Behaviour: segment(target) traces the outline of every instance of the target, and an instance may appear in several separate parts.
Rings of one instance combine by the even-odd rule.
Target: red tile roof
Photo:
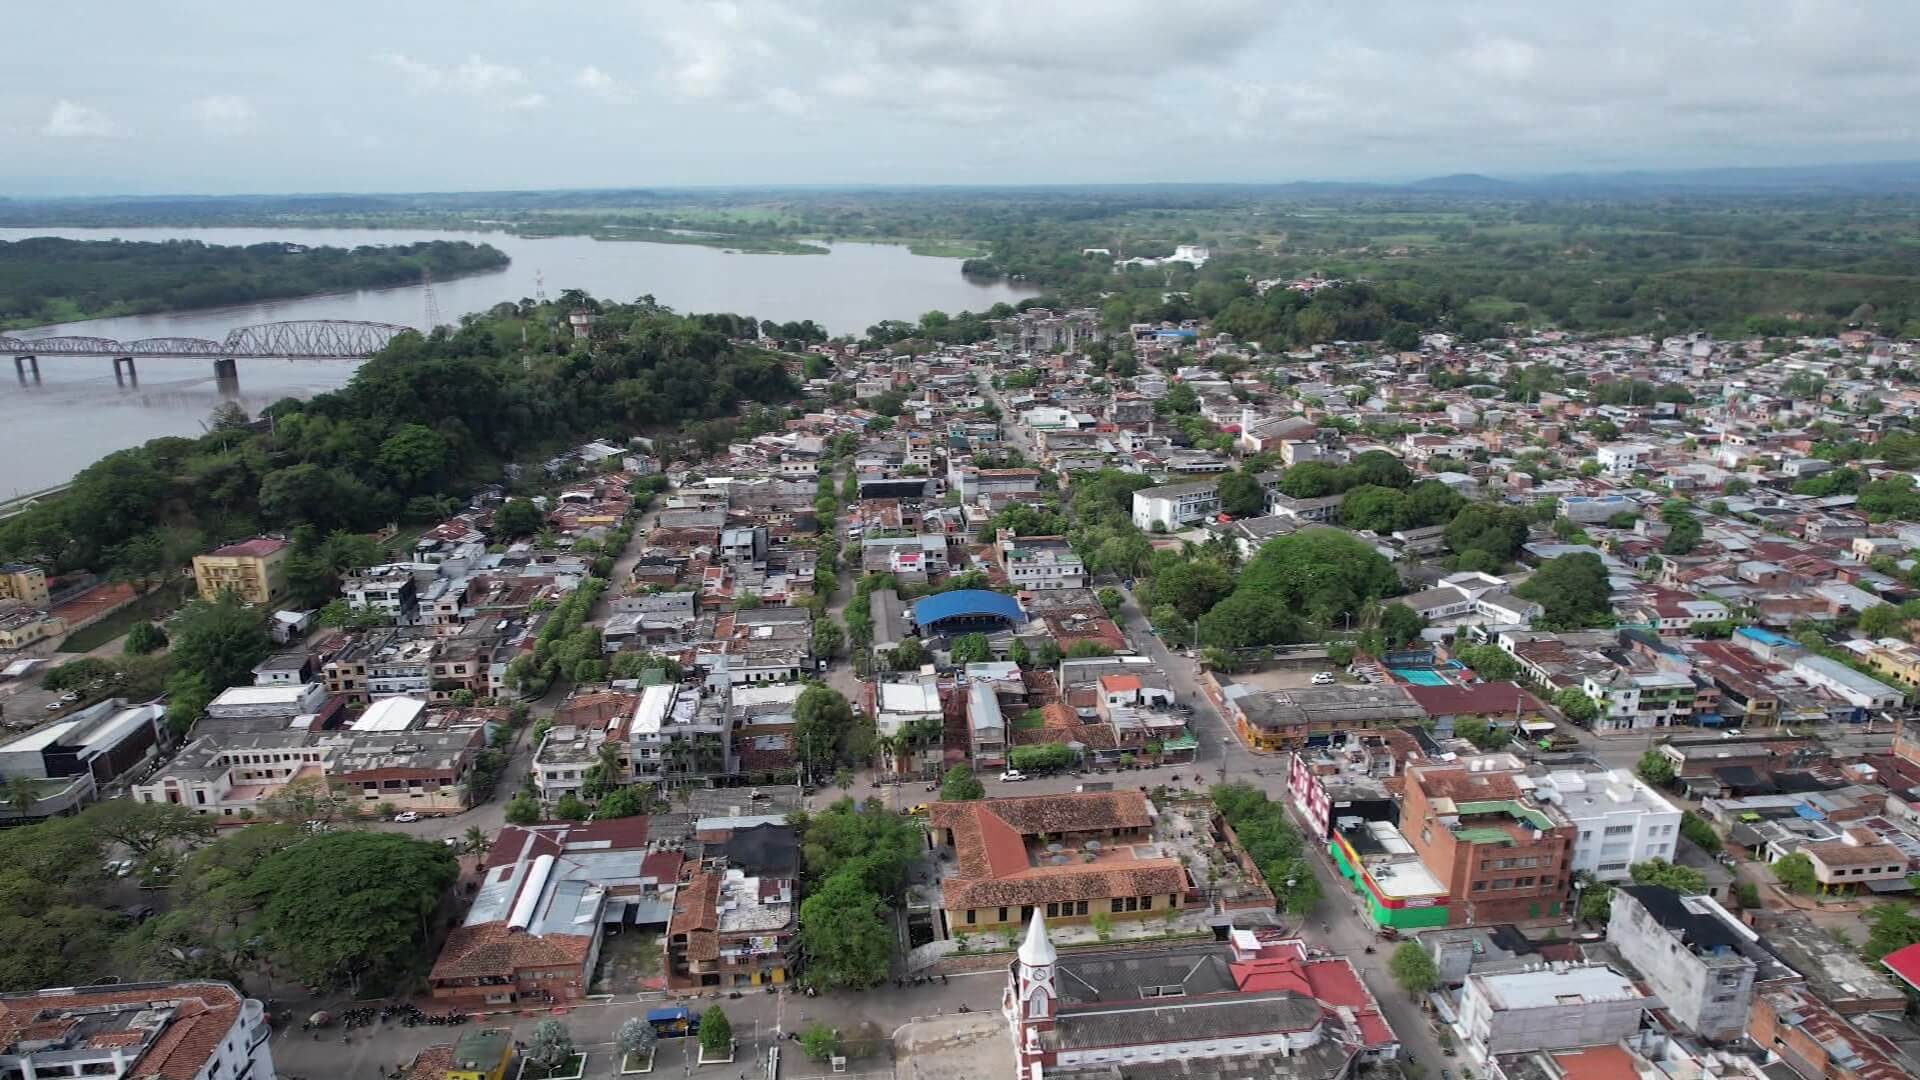
[[[1511,682],[1488,682],[1463,686],[1459,685],[1433,686],[1411,685],[1404,687],[1409,696],[1430,716],[1512,716],[1517,713],[1540,712],[1544,708],[1541,702],[1527,690]]]
[[[264,557],[275,553],[286,547],[288,542],[284,540],[270,537],[258,537],[250,540],[227,545],[216,549],[209,554],[220,557]]]
[[[485,977],[510,979],[523,970],[561,967],[583,967],[591,951],[593,939],[590,935],[547,934],[538,935],[510,928],[504,920],[456,928],[449,935],[431,972],[431,981]]]
[[[57,1022],[48,1014],[77,1009],[96,1010],[105,1007],[133,1008],[154,1003],[173,1006],[174,1011],[165,1028],[128,1071],[129,1076],[159,1080],[191,1080],[200,1073],[238,1019],[245,999],[229,984],[210,982],[151,984],[101,991],[13,995],[0,998],[0,1047],[9,1046],[25,1034]],[[111,1045],[95,1038],[95,1045]]]

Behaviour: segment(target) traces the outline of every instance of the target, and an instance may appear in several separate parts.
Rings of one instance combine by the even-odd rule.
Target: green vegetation
[[[1635,771],[1639,778],[1655,787],[1664,787],[1672,783],[1676,774],[1672,760],[1655,748],[1651,748],[1644,752],[1636,764]]]
[[[1389,971],[1395,982],[1413,997],[1433,989],[1438,983],[1438,971],[1435,962],[1424,946],[1416,942],[1409,941],[1402,943],[1396,948],[1389,961]]]
[[[1281,804],[1270,800],[1265,792],[1243,782],[1212,787],[1211,796],[1222,816],[1232,828],[1240,844],[1258,868],[1269,889],[1274,893],[1280,910],[1299,916],[1312,910],[1320,898],[1320,888],[1305,854],[1304,840],[1289,820]]]
[[[955,765],[944,774],[939,791],[940,799],[947,801],[970,801],[984,798],[985,794],[984,786],[967,765]]]
[[[1553,559],[1515,590],[1516,595],[1539,602],[1546,611],[1535,624],[1543,628],[1571,629],[1604,624],[1612,620],[1607,573],[1600,557],[1592,553],[1577,553]]]
[[[1780,884],[1792,892],[1800,894],[1810,894],[1818,888],[1817,878],[1811,859],[1806,854],[1796,851],[1780,858],[1772,864],[1773,874]]]
[[[421,496],[463,498],[474,482],[496,478],[500,464],[575,437],[615,430],[660,432],[688,424],[681,437],[703,446],[720,446],[737,435],[772,429],[783,417],[755,406],[734,417],[739,401],[785,402],[796,390],[776,356],[729,341],[753,321],[735,316],[680,316],[649,302],[608,306],[571,292],[550,305],[511,306],[426,338],[408,333],[359,368],[348,388],[303,402],[286,399],[271,406],[272,430],[220,426],[198,438],[165,438],[109,455],[79,473],[70,492],[0,524],[0,557],[37,562],[58,573],[80,567],[144,578],[165,575],[214,539],[311,524],[322,536],[341,529],[367,533],[399,517]],[[553,331],[557,313],[575,306],[595,307],[601,316],[592,344]]]
[[[422,955],[433,911],[455,876],[454,859],[444,846],[394,834],[352,831],[312,834],[298,824],[257,824],[213,838],[212,822],[182,807],[109,799],[78,815],[0,832],[0,895],[7,896],[0,927],[11,947],[0,951],[0,991],[89,984],[110,973],[125,979],[221,978],[243,984],[270,964],[276,975],[323,987],[388,987],[402,981]],[[112,906],[102,859],[110,843],[132,851],[140,880],[170,884],[168,911],[138,925]]]
[[[250,303],[265,300],[418,283],[424,270],[445,278],[497,269],[508,264],[507,256],[491,246],[438,240],[396,247],[312,248],[283,243],[265,243],[239,247],[214,246],[188,239],[161,242],[91,241],[35,237],[13,242],[0,241],[0,330],[75,320]]]
[[[799,913],[799,938],[809,984],[824,988],[873,986],[886,978],[894,939],[883,914],[903,897],[908,864],[919,855],[923,840],[918,822],[887,811],[876,798],[858,806],[847,797],[816,813],[797,812],[788,817],[801,842],[805,899]]]

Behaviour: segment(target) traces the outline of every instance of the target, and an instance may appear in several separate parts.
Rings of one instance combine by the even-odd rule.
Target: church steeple
[[[1057,998],[1054,975],[1057,953],[1048,936],[1041,911],[1036,907],[1014,965],[1015,1020],[1020,1024],[1050,1026]]]

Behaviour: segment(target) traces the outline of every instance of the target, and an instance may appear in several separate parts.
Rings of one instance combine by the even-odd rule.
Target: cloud
[[[402,75],[416,92],[432,94],[452,94],[490,101],[517,109],[529,109],[543,107],[548,101],[544,94],[531,89],[531,81],[525,72],[518,68],[488,60],[478,53],[471,53],[462,61],[452,66],[441,66],[418,60],[404,53],[390,52],[377,55],[375,59]]]
[[[110,138],[121,134],[120,129],[108,115],[100,110],[61,98],[54,105],[42,130],[43,135],[59,138]]]
[[[634,89],[615,77],[594,65],[587,65],[574,76],[573,85],[586,94],[611,102],[623,104],[632,102],[637,97]]]
[[[213,95],[195,99],[188,108],[203,131],[214,135],[229,136],[249,134],[254,130],[257,119],[257,109],[247,97],[235,95]]]

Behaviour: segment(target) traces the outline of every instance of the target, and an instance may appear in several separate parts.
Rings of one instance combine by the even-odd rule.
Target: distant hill
[[[1476,193],[1503,194],[1510,193],[1518,186],[1514,181],[1504,180],[1476,173],[1459,173],[1419,180],[1404,186],[1413,190],[1447,193],[1471,194]]]

